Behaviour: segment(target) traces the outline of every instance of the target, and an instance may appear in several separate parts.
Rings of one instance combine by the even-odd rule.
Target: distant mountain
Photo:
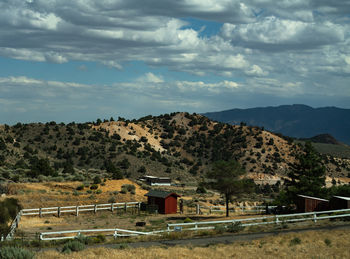
[[[303,140],[310,141],[314,143],[319,143],[328,144],[338,145],[342,144],[338,142],[334,137],[329,134],[320,134],[313,137],[306,139],[301,139]]]
[[[244,109],[235,109],[218,112],[211,112],[203,114],[205,116],[213,120],[234,124],[238,124],[243,121],[249,125],[263,127],[271,131],[281,133],[288,136],[300,138],[310,138],[316,135],[323,134],[330,134],[340,141],[349,145],[350,145],[350,109],[344,109],[333,107],[314,108],[304,105],[294,104],[296,105],[284,105],[276,107],[271,107]]]

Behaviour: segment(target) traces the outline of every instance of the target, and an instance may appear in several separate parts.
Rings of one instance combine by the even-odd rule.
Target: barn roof
[[[167,197],[172,195],[174,196],[179,197],[181,196],[173,192],[169,192],[157,190],[151,190],[146,194],[145,195],[145,196],[161,198],[167,198]]]
[[[333,197],[345,200],[348,200],[349,202],[350,198],[350,197],[338,196],[333,196]]]
[[[317,200],[329,202],[328,200],[315,197],[303,195],[296,195],[303,198],[305,198]]]

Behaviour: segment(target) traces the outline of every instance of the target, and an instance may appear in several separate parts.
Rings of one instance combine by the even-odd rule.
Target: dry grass
[[[99,185],[99,189],[103,192],[100,194],[89,194],[85,192],[90,189],[87,187],[77,195],[73,195],[77,187],[83,183],[81,182],[53,182],[31,183],[15,183],[10,185],[10,193],[7,197],[17,198],[24,208],[35,208],[53,206],[85,205],[97,203],[107,203],[109,199],[113,196],[116,198],[116,202],[140,201],[144,201],[147,191],[142,189],[139,185],[132,181],[127,179],[120,180],[107,180],[104,186]],[[132,184],[136,187],[135,194],[120,194],[114,195],[113,192],[118,191],[119,192],[123,184]]]
[[[350,240],[349,238],[350,230],[335,230],[331,231],[311,231],[302,233],[282,234],[253,241],[242,242],[238,242],[228,245],[214,245],[206,247],[179,246],[173,247],[160,247],[124,249],[90,248],[78,253],[72,253],[68,255],[61,254],[56,251],[49,251],[38,253],[36,258],[40,259],[61,258],[72,258],[76,259],[81,258],[87,259],[92,258],[265,258],[349,258],[350,252]],[[300,238],[300,244],[291,244],[291,239]]]

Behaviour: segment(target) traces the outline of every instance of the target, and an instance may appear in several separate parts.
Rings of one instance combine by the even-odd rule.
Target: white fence
[[[128,207],[129,208],[134,208],[138,210],[140,209],[141,202],[128,202],[124,203],[110,203],[102,204],[84,205],[74,206],[52,207],[43,208],[27,209],[23,209],[22,212],[22,216],[35,215],[39,215],[40,217],[46,214],[57,214],[58,217],[60,217],[62,213],[75,213],[76,216],[78,216],[80,212],[91,211],[95,212],[102,210],[108,210],[112,211],[120,209],[126,211]]]
[[[40,237],[39,235],[40,240],[46,240],[46,241],[50,240],[71,239],[73,239],[80,236],[82,233],[103,234],[106,236],[113,236],[114,238],[121,237],[125,237],[143,235],[149,235],[156,234],[153,232],[144,232],[128,230],[116,228],[112,229],[99,229],[77,230],[60,231],[52,232],[46,232],[40,233]],[[47,236],[52,236],[50,237],[45,237]]]
[[[23,209],[18,213],[16,217],[13,221],[10,227],[10,231],[6,237],[2,236],[0,237],[0,241],[8,240],[12,240],[15,232],[18,226],[22,216],[33,216],[37,215],[41,217],[46,214],[57,214],[58,217],[60,217],[62,213],[74,213],[78,217],[80,212],[91,211],[95,212],[102,210],[107,210],[114,211],[120,209],[126,212],[128,208],[133,208],[140,212],[141,202],[126,202],[124,203],[110,203],[102,204],[84,205],[74,206],[52,207],[41,208],[27,209]]]
[[[161,233],[186,230],[190,231],[214,229],[216,225],[221,224],[226,227],[230,224],[233,224],[239,222],[244,226],[248,226],[272,224],[279,224],[285,222],[291,222],[306,221],[310,220],[316,222],[319,220],[336,218],[349,217],[350,215],[350,209],[345,209],[341,210],[337,210],[291,214],[285,215],[266,216],[249,218],[217,221],[208,221],[184,223],[167,224],[167,229],[149,232],[145,232],[120,229],[100,229],[78,230],[61,231],[51,232],[44,232],[40,233],[40,240],[47,240],[72,239],[83,233],[99,233],[108,236],[112,236],[115,238],[119,237],[143,235],[153,235]],[[45,237],[50,236],[52,237]]]
[[[336,218],[346,217],[350,217],[350,209],[345,209],[341,210],[335,210],[314,212],[300,213],[282,215],[268,216],[249,218],[229,220],[217,221],[205,221],[199,222],[181,223],[167,224],[167,231],[182,230],[196,230],[215,229],[215,225],[220,224],[231,224],[239,222],[244,226],[263,225],[269,224],[273,224],[292,222],[312,220],[312,221],[317,222],[317,220]],[[329,214],[335,214],[333,215],[327,215]]]

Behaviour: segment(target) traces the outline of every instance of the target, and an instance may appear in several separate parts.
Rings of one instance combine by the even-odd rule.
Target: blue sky
[[[103,0],[98,1],[86,0],[77,1],[59,0],[13,0],[0,2],[0,114],[0,123],[13,124],[17,122],[74,121],[81,122],[120,116],[132,119],[151,114],[155,115],[177,111],[200,112],[217,111],[226,109],[301,103],[315,107],[330,106],[350,108],[350,5],[349,1],[301,0],[250,0],[246,1],[222,0],[137,1]]]

